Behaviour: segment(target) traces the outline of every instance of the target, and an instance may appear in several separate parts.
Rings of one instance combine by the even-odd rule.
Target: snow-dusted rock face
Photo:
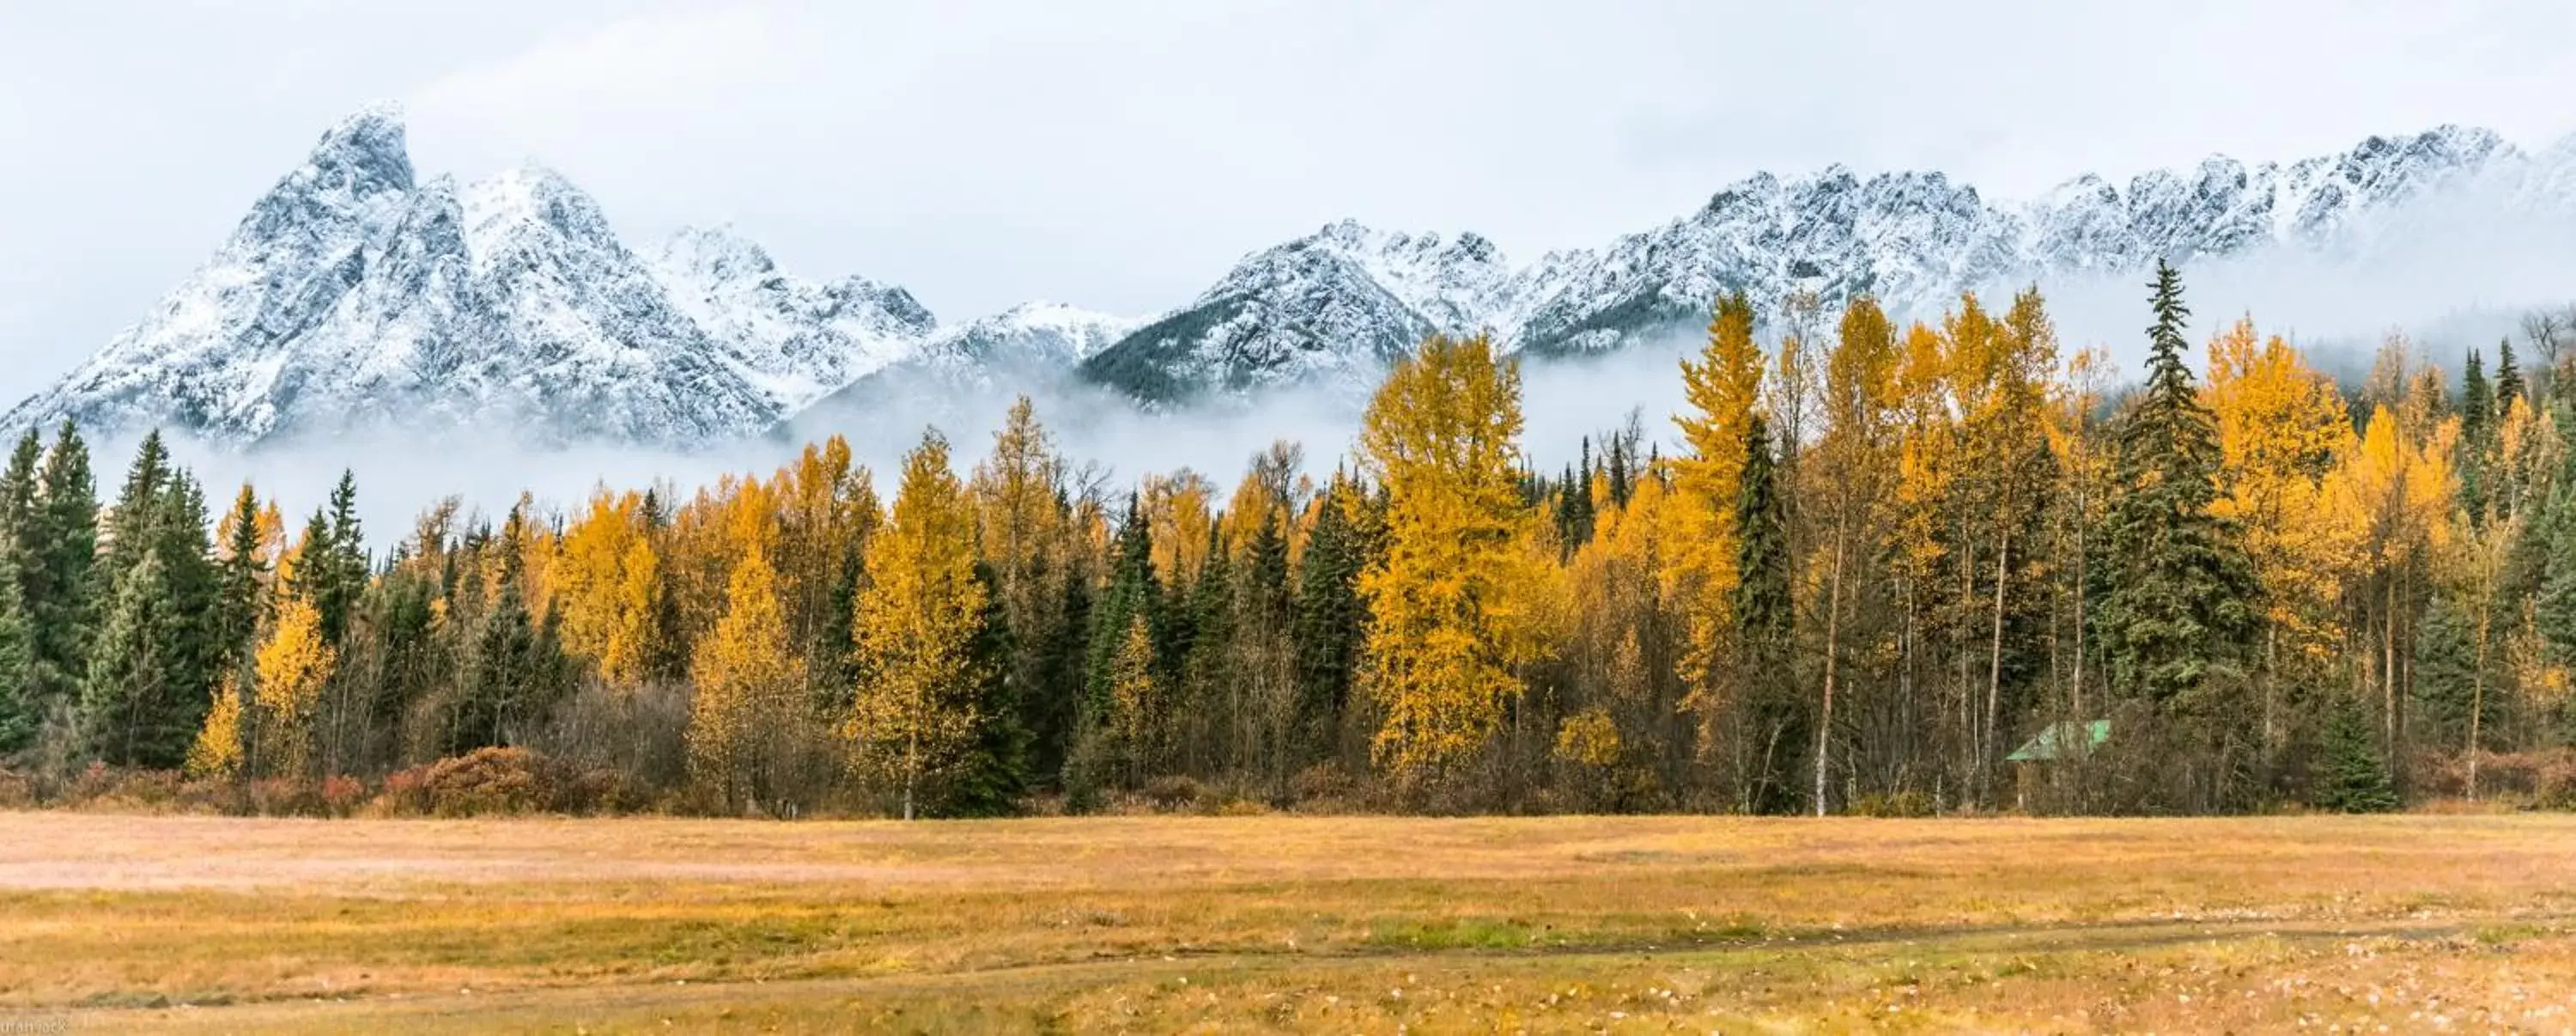
[[[673,300],[724,349],[727,366],[765,393],[785,414],[800,410],[834,390],[910,355],[937,327],[931,313],[902,288],[854,276],[827,285],[800,280],[778,270],[766,250],[726,229],[681,230],[665,245],[654,270]]]
[[[1146,400],[1167,401],[1291,381],[1372,385],[1383,363],[1431,332],[1491,331],[1505,348],[1543,357],[1594,352],[1703,324],[1715,298],[1741,289],[1768,315],[1794,291],[1812,291],[1829,305],[1868,292],[1899,314],[1934,315],[1965,291],[2006,288],[2065,274],[2136,272],[2162,257],[2181,262],[2283,246],[2330,250],[2369,247],[2369,224],[2437,189],[2469,185],[2511,193],[2514,205],[2565,210],[2576,200],[2576,140],[2534,156],[2519,152],[2487,130],[2447,126],[2411,136],[2372,137],[2346,152],[2279,166],[2213,156],[2191,169],[2150,171],[2122,186],[2088,173],[2028,202],[1996,201],[1935,171],[1861,175],[1837,165],[1797,180],[1761,173],[1720,190],[1700,210],[1597,249],[1550,253],[1528,267],[1512,267],[1482,237],[1406,237],[1344,223],[1249,257],[1199,298],[1087,363],[1086,376]]]
[[[762,432],[794,410],[903,354],[934,326],[929,314],[902,291],[856,278],[820,287],[779,276],[756,246],[710,234],[686,235],[653,264],[628,251],[593,200],[554,172],[528,165],[460,190],[445,177],[417,183],[397,110],[373,106],[326,132],[305,161],[258,201],[217,253],[149,313],[57,384],[8,413],[11,428],[75,418],[92,427],[124,431],[159,425],[234,446],[377,426],[429,432],[467,428],[547,442],[606,441],[691,446]]]

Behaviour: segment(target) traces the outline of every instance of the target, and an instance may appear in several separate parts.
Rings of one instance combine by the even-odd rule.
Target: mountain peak
[[[407,133],[400,106],[387,100],[365,105],[325,131],[311,150],[306,167],[319,180],[344,184],[361,193],[382,188],[409,190],[415,179],[407,148]]]

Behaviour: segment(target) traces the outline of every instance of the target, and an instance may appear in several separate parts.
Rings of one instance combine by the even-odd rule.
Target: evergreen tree
[[[175,635],[167,665],[177,681],[171,722],[195,729],[225,672],[227,657],[216,635],[220,616],[220,586],[208,534],[208,518],[203,490],[192,476],[181,470],[170,478],[160,499],[152,503],[159,515],[149,549],[163,563],[165,584]]]
[[[0,546],[18,552],[21,557],[37,557],[39,544],[31,538],[39,531],[38,519],[41,502],[40,466],[43,453],[41,435],[30,428],[19,439],[0,478]]]
[[[33,739],[42,718],[36,685],[33,634],[21,594],[16,551],[0,544],[0,757],[26,747]]]
[[[2527,387],[2516,360],[2509,336],[2500,341],[2492,409],[2499,419],[2510,409],[2510,404],[2517,399],[2524,400],[2528,406],[2531,401],[2526,398]]]
[[[1181,688],[1181,699],[1172,715],[1182,728],[1173,733],[1188,738],[1192,759],[1202,774],[1241,763],[1240,733],[1246,709],[1242,684],[1231,671],[1230,649],[1235,630],[1232,604],[1235,593],[1229,550],[1216,526],[1211,524],[1207,554],[1185,602],[1188,641],[1179,645],[1170,685]],[[1221,752],[1230,758],[1212,758]]]
[[[2489,496],[2487,462],[2494,453],[2499,412],[2494,394],[2483,372],[2483,362],[2478,352],[2472,348],[2465,361],[2459,414],[2461,431],[2458,447],[2459,496],[2462,510],[2472,523],[2482,523],[2486,517]]]
[[[975,672],[982,677],[975,710],[984,720],[975,728],[975,740],[959,764],[949,811],[957,815],[975,817],[1007,816],[1017,811],[1018,802],[1029,791],[1031,743],[1022,694],[1009,663],[1014,653],[1013,634],[1008,621],[1008,609],[991,567],[978,563],[975,576],[985,589],[985,602],[978,630],[968,649]]]
[[[1297,651],[1294,636],[1296,618],[1295,597],[1290,585],[1287,543],[1278,512],[1259,525],[1244,553],[1234,610],[1234,636],[1231,667],[1250,712],[1242,720],[1250,740],[1251,757],[1238,761],[1258,775],[1265,775],[1276,793],[1284,799],[1286,781],[1298,761],[1295,755],[1298,707]]]
[[[500,564],[491,604],[473,635],[470,660],[463,675],[462,700],[448,734],[446,754],[459,754],[479,747],[521,744],[534,732],[534,725],[567,686],[570,666],[562,652],[558,621],[551,610],[540,616],[529,607],[524,560],[530,533],[524,507],[513,507],[498,538],[484,548],[498,553]],[[317,629],[328,630],[317,603]],[[316,589],[327,589],[334,584],[323,582]]]
[[[2373,735],[2371,722],[2357,701],[2340,699],[2330,714],[2321,745],[2321,759],[2315,775],[2312,804],[2322,810],[2346,813],[2388,812],[2399,808],[2400,802]]]
[[[216,568],[216,603],[209,633],[226,673],[245,666],[255,647],[262,619],[267,564],[262,556],[259,502],[251,486],[244,484],[223,524],[224,549]]]
[[[2098,626],[2107,648],[2116,688],[2162,706],[2201,691],[2250,634],[2255,585],[2234,531],[2211,512],[2222,458],[2213,417],[2198,398],[2193,375],[2184,360],[2187,309],[2183,304],[2178,272],[2160,260],[2153,286],[2154,313],[2147,384],[2120,430],[2114,495],[2108,513],[2104,575],[2108,577]]]
[[[345,469],[328,498],[327,515],[317,512],[315,522],[326,523],[327,534],[319,540],[308,538],[303,564],[314,567],[313,601],[322,621],[322,634],[326,642],[337,644],[347,631],[350,615],[365,587],[369,565],[358,518],[355,512],[354,474]]]
[[[2500,416],[2502,396],[2491,388],[2484,371],[2482,355],[2476,350],[2470,349],[2464,362],[2458,415],[2461,419],[2463,439],[2486,442],[2494,431],[2496,418]]]
[[[1161,623],[1161,595],[1152,558],[1152,532],[1138,496],[1131,494],[1127,513],[1114,542],[1112,567],[1108,583],[1091,610],[1091,634],[1088,644],[1086,692],[1076,718],[1074,746],[1068,753],[1065,782],[1069,792],[1085,798],[1125,768],[1119,764],[1136,746],[1121,743],[1117,733],[1125,724],[1119,714],[1117,666],[1131,629],[1142,630],[1150,642]]]
[[[1787,529],[1778,484],[1777,466],[1765,418],[1757,413],[1748,424],[1733,521],[1737,536],[1736,581],[1730,601],[1734,623],[1736,682],[1742,693],[1744,731],[1758,747],[1758,757],[1747,761],[1743,802],[1749,812],[1780,813],[1795,811],[1799,752],[1807,741],[1793,668],[1794,614]]]
[[[1321,501],[1299,565],[1294,638],[1296,645],[1299,688],[1296,721],[1300,762],[1315,761],[1329,756],[1350,697],[1366,626],[1366,612],[1357,588],[1364,555],[1348,510],[1359,504],[1356,487],[1338,473]]]
[[[98,505],[88,451],[73,421],[63,422],[39,474],[39,502],[21,540],[25,602],[33,634],[35,674],[39,699],[52,700],[77,694],[89,670],[87,646],[98,603],[93,576],[97,557]]]
[[[2444,593],[2434,597],[2417,632],[2414,648],[2414,694],[2423,707],[2419,732],[2441,746],[2462,745],[2469,730],[2471,709],[2477,704],[2478,658],[2474,605],[2460,601],[2456,595]],[[2487,713],[2481,724],[2483,731],[2494,732],[2496,698],[2490,693],[2484,703]]]
[[[170,667],[181,632],[172,612],[163,567],[158,556],[148,553],[118,581],[117,591],[98,634],[78,706],[77,721],[86,755],[113,765],[164,768],[179,766],[197,733],[199,717],[186,715],[186,709],[204,704],[202,687],[193,690],[199,701],[177,702],[184,693],[183,676]]]
[[[2546,548],[2541,580],[2534,603],[2534,623],[2553,659],[2558,665],[2576,667],[2576,486],[2563,477],[2533,538],[2545,538]],[[2576,467],[2576,451],[2570,451],[2570,467]]]

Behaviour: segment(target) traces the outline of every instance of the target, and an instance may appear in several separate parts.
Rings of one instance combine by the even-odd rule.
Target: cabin
[[[2087,758],[2109,739],[2112,722],[2106,718],[2087,721],[2066,720],[2050,723],[2035,736],[2005,758],[2014,767],[2017,807],[2027,809],[2027,796],[2046,776],[2049,769],[2063,762]]]

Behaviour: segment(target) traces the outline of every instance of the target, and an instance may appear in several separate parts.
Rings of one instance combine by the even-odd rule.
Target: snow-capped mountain
[[[857,278],[819,287],[780,276],[757,246],[712,233],[685,234],[653,264],[627,250],[593,200],[556,173],[530,164],[460,190],[446,176],[417,182],[398,110],[381,105],[360,111],[325,133],[305,161],[258,200],[217,253],[144,317],[51,389],[18,405],[5,419],[14,428],[72,417],[112,432],[159,425],[235,446],[371,426],[504,429],[536,440],[694,445],[761,432],[806,403],[903,354],[933,327],[929,314],[902,291]]]
[[[968,401],[1077,380],[1158,405],[1288,383],[1317,383],[1359,393],[1429,333],[1491,333],[1505,349],[1541,357],[1590,353],[1699,327],[1716,296],[1741,289],[1767,314],[1800,290],[1831,304],[1867,291],[1900,316],[1932,316],[1962,293],[2072,276],[2132,274],[2164,256],[2182,262],[2292,248],[2331,254],[2402,248],[2443,209],[2424,202],[2455,190],[2524,212],[2576,217],[2576,138],[2527,154],[2485,130],[2446,126],[2283,165],[2212,157],[2187,170],[2154,170],[2120,184],[2088,173],[2028,201],[1997,201],[1938,172],[1858,173],[1837,165],[1798,179],[1754,174],[1665,225],[1517,266],[1481,235],[1393,234],[1346,221],[1251,254],[1186,305],[1143,321],[1039,302],[945,328],[903,288],[855,276],[822,283],[788,275],[757,245],[725,229],[685,229],[647,258],[624,246],[595,202],[559,175],[531,164],[461,189],[448,177],[416,180],[398,111],[374,106],[341,122],[254,206],[214,256],[136,323],[56,385],[7,414],[15,428],[72,417],[114,431],[160,425],[237,446],[366,426],[507,429],[535,439],[695,446],[772,431],[844,426],[939,395]]]
[[[723,346],[729,368],[763,391],[784,414],[798,411],[834,390],[907,357],[937,328],[931,313],[902,288],[854,276],[829,284],[808,283],[779,271],[765,249],[729,230],[692,228],[681,230],[666,244],[653,269],[675,303]]]
[[[1700,210],[1598,249],[1550,253],[1527,267],[1512,267],[1482,238],[1395,235],[1345,223],[1247,257],[1195,302],[1140,330],[1085,365],[1085,376],[1148,401],[1168,401],[1289,381],[1371,385],[1385,362],[1431,332],[1491,332],[1507,348],[1539,356],[1589,353],[1697,326],[1719,295],[1741,289],[1768,314],[1794,291],[1812,291],[1830,305],[1865,291],[1899,314],[1931,315],[1966,291],[2007,287],[2067,274],[2135,272],[2166,256],[2180,263],[2282,247],[2349,251],[2390,245],[2369,233],[2379,219],[2440,190],[2462,186],[2496,191],[2518,207],[2565,209],[2576,202],[2576,138],[2536,155],[2519,152],[2488,130],[2447,126],[2411,136],[2371,137],[2347,152],[2281,165],[2212,157],[2189,171],[2153,170],[2120,186],[2088,173],[2030,202],[1996,201],[1935,171],[1862,175],[1838,165],[1796,180],[1760,173],[1720,190]]]

